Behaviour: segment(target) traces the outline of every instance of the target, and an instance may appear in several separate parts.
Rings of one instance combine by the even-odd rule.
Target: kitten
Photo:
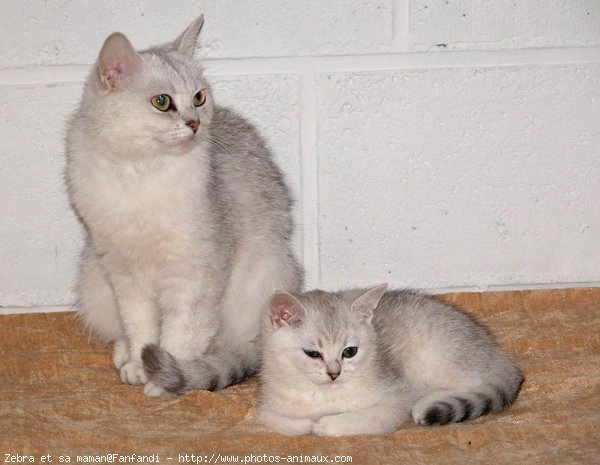
[[[515,398],[523,379],[519,369],[495,344],[487,331],[470,317],[445,304],[409,291],[386,291],[386,284],[367,290],[359,289],[330,293],[317,290],[299,294],[276,293],[270,301],[270,321],[263,337],[263,360],[258,421],[283,434],[290,435],[314,434],[324,435],[379,434],[392,432],[411,416],[417,424],[436,425],[473,419],[492,411],[497,412],[510,404]]]
[[[124,35],[115,32],[106,39],[94,68],[86,82],[81,104],[71,121],[67,141],[67,182],[71,203],[86,229],[87,237],[80,267],[77,289],[79,314],[87,327],[102,340],[114,342],[113,361],[124,383],[145,383],[144,394],[161,395],[193,388],[221,388],[256,371],[259,361],[258,335],[270,295],[278,288],[299,292],[303,274],[291,250],[292,221],[290,192],[264,141],[252,125],[231,110],[217,106],[200,64],[192,58],[203,20],[200,16],[174,42],[137,53]],[[179,363],[196,368],[194,379],[177,379],[162,387],[148,379],[151,374],[161,381],[161,370],[171,373]],[[144,346],[149,369],[143,369],[142,354]],[[161,357],[171,365],[160,366]]]

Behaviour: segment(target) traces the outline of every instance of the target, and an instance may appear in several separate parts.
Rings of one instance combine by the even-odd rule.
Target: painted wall
[[[307,268],[309,286],[333,287],[386,281],[395,286],[425,287],[431,290],[551,287],[600,285],[600,2],[593,0],[311,0],[201,1],[153,0],[85,2],[73,0],[29,1],[3,0],[0,13],[0,305],[6,307],[64,306],[73,302],[72,287],[83,233],[68,205],[63,184],[65,121],[77,104],[84,79],[105,37],[114,30],[124,31],[138,49],[173,39],[200,12],[207,17],[197,55],[204,60],[220,103],[236,107],[263,129],[297,197],[297,249]]]

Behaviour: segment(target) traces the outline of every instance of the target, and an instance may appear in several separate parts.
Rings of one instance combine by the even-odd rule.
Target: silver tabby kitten
[[[263,365],[261,371],[262,382],[258,415],[259,421],[285,435],[317,434],[324,435],[378,434],[392,432],[411,416],[417,424],[436,425],[473,419],[490,412],[496,412],[509,405],[515,398],[523,379],[520,370],[495,344],[487,331],[470,317],[445,304],[409,291],[386,291],[386,284],[369,289],[360,289],[331,293],[316,290],[300,294],[277,293],[270,302],[271,325],[264,333]]]
[[[81,263],[77,289],[79,314],[88,328],[101,339],[114,342],[113,360],[124,383],[144,383],[145,395],[162,395],[194,388],[221,388],[257,371],[259,357],[258,336],[269,298],[276,289],[300,291],[303,274],[291,251],[292,218],[290,194],[268,148],[253,126],[232,111],[216,105],[200,64],[192,58],[203,20],[200,16],[174,42],[137,53],[125,36],[117,32],[109,36],[101,49],[96,66],[87,80],[81,104],[73,117],[67,139],[67,183],[71,201],[86,230],[87,240]]]

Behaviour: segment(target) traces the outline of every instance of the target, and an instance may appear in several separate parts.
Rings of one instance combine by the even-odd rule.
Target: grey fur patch
[[[481,415],[485,415],[489,413],[491,411],[493,402],[491,398],[487,397],[485,397],[484,400],[484,406]]]

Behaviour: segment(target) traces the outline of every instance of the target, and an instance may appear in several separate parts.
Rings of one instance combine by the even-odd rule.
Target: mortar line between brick
[[[300,87],[300,119],[301,175],[302,190],[301,194],[302,202],[301,208],[303,222],[302,226],[302,241],[303,261],[306,272],[306,288],[319,287],[321,279],[320,258],[319,198],[318,169],[319,164],[318,153],[318,135],[317,112],[315,76],[311,73],[302,73]]]
[[[396,50],[408,53],[410,45],[409,41],[410,39],[409,30],[410,22],[410,9],[409,0],[394,0],[392,6],[393,10],[392,21],[392,42]]]
[[[488,51],[455,51],[328,56],[317,56],[209,59],[203,60],[207,75],[219,77],[260,74],[281,74],[339,72],[390,71],[397,70],[455,68],[490,68],[497,67],[588,64],[600,63],[600,47],[559,48]],[[26,66],[0,69],[0,85],[28,85],[77,82],[83,82],[89,71],[91,65],[56,65],[54,66]]]

